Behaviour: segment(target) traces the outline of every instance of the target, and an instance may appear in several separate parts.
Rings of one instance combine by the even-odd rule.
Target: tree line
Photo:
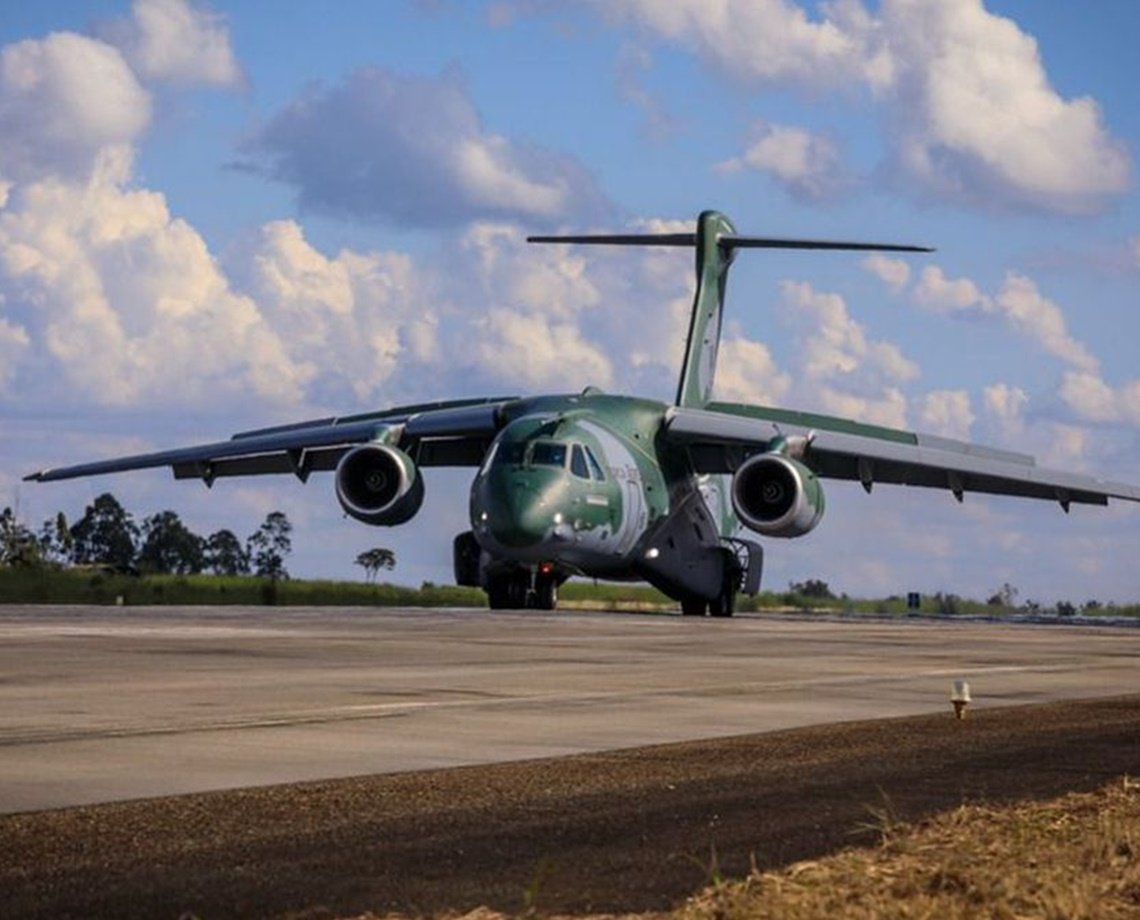
[[[112,494],[104,493],[91,502],[80,519],[70,524],[62,512],[44,522],[37,533],[19,521],[9,506],[0,513],[0,565],[27,566],[58,565],[87,565],[108,567],[116,571],[161,574],[255,575],[275,579],[289,578],[285,563],[292,550],[292,525],[282,511],[272,511],[258,529],[243,541],[227,528],[204,537],[192,532],[174,511],[168,510],[152,515],[139,524]]]

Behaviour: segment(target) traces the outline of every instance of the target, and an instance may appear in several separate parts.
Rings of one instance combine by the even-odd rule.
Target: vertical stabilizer
[[[735,228],[726,216],[712,210],[702,212],[698,219],[695,250],[696,287],[676,401],[677,406],[701,408],[711,400],[718,353],[727,276],[735,250],[721,245],[722,236],[735,237]]]
[[[545,235],[527,236],[528,242],[656,246],[694,246],[696,258],[696,286],[684,359],[676,399],[677,406],[701,409],[711,400],[721,333],[723,307],[728,271],[737,248],[758,249],[851,251],[930,252],[930,248],[908,245],[749,236],[738,235],[728,217],[716,211],[707,210],[699,214],[696,233],[640,233]]]

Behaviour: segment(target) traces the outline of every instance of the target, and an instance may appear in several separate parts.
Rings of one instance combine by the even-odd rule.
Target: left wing
[[[35,472],[24,480],[44,482],[149,468],[170,466],[176,479],[200,478],[208,485],[220,477],[292,472],[304,482],[313,471],[334,470],[343,454],[357,444],[380,440],[404,450],[420,466],[478,466],[501,423],[501,410],[512,398],[460,400],[395,408],[362,415],[328,418],[240,433],[226,441]]]
[[[666,417],[666,436],[687,446],[698,473],[732,473],[748,456],[771,449],[783,438],[797,438],[796,457],[820,477],[859,481],[869,493],[875,482],[949,489],[960,502],[966,491],[1054,500],[1067,511],[1071,503],[1107,505],[1109,498],[1140,502],[1140,487],[1105,481],[1087,476],[1039,468],[1032,456],[933,436],[853,422],[828,416],[739,404],[709,403],[705,409],[670,408]]]

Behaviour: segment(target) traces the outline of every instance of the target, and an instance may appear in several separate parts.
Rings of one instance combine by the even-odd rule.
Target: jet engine
[[[751,457],[735,473],[732,481],[731,494],[733,506],[741,522],[750,529],[766,536],[796,538],[809,532],[821,521],[825,506],[823,490],[815,474],[801,462],[778,453],[764,453]]]
[[[416,514],[422,505],[424,490],[422,475],[412,459],[398,448],[381,444],[367,444],[353,448],[342,456],[335,471],[335,487],[338,500],[348,515],[367,524],[382,526],[392,526],[404,523]]]

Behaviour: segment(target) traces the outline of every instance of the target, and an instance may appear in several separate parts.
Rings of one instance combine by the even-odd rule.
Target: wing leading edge
[[[698,472],[733,472],[748,455],[766,450],[778,437],[803,436],[801,461],[823,478],[859,481],[869,493],[875,482],[948,489],[961,501],[965,491],[1055,500],[1067,511],[1071,503],[1107,505],[1109,498],[1140,502],[1140,487],[1105,481],[1093,477],[1040,468],[1032,456],[948,439],[852,422],[826,416],[734,404],[712,403],[705,409],[671,408],[666,420],[667,437],[687,446]]]
[[[282,473],[291,473],[305,481],[313,471],[334,470],[342,455],[355,445],[379,440],[402,448],[420,466],[477,466],[501,424],[501,408],[513,400],[509,398],[463,400],[395,408],[371,414],[318,420],[240,433],[226,441],[40,471],[25,477],[25,481],[45,482],[150,468],[171,467],[176,479],[200,478],[208,484],[221,477]]]

